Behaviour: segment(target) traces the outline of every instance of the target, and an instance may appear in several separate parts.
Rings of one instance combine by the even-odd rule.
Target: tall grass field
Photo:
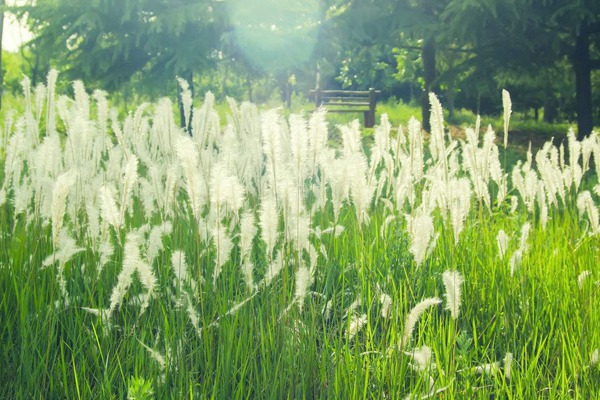
[[[210,92],[195,109],[186,82],[180,82],[187,126],[180,129],[169,98],[139,106],[122,119],[102,91],[88,93],[81,82],[74,82],[71,96],[55,94],[57,74],[51,71],[46,84],[34,88],[24,79],[23,112],[5,114],[0,142],[0,399],[591,399],[600,397],[600,251],[599,184],[600,138],[596,133],[579,142],[571,130],[563,144],[550,142],[518,163],[507,165],[505,148],[510,145],[511,99],[503,93],[505,129],[497,133],[475,120],[458,141],[445,129],[441,104],[431,93],[431,134],[424,135],[417,119],[393,128],[384,114],[367,141],[357,121],[330,128],[325,110],[287,116],[280,110],[261,111],[254,105],[230,100],[226,119],[220,118]]]

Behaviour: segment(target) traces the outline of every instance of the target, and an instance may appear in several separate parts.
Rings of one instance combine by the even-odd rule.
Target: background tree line
[[[580,137],[589,134],[600,117],[600,110],[592,104],[600,104],[600,61],[600,2],[591,0],[291,0],[38,0],[25,6],[3,8],[25,18],[35,38],[21,49],[23,67],[35,83],[43,80],[51,65],[70,79],[82,79],[90,86],[106,89],[124,96],[173,93],[177,90],[175,76],[185,78],[201,91],[211,90],[218,95],[264,101],[276,91],[287,104],[293,92],[308,93],[318,82],[323,88],[382,89],[383,97],[422,102],[423,122],[428,123],[427,91],[439,93],[452,113],[457,108],[466,108],[482,114],[497,113],[500,107],[498,93],[500,88],[507,88],[517,100],[514,106],[543,112],[543,120],[577,119]]]

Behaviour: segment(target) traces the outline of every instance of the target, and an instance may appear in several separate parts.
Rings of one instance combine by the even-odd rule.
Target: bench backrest
[[[376,96],[381,92],[372,88],[367,91],[328,90],[323,90],[318,88],[309,92],[314,98],[316,107],[323,106],[327,106],[329,112],[341,113],[346,112],[364,112],[364,127],[373,127],[374,125],[376,104],[377,100]]]

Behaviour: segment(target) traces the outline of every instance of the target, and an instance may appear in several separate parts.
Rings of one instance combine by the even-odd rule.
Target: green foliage
[[[3,51],[2,56],[3,91],[5,95],[8,93],[14,96],[20,93],[22,89],[21,82],[23,78],[23,73],[27,71],[25,65],[25,61],[20,54],[11,52]]]
[[[73,79],[84,79],[106,89],[116,89],[136,75],[142,73],[147,81],[159,82],[190,70],[207,68],[214,64],[219,38],[224,25],[219,2],[182,0],[166,2],[160,0],[128,1],[115,0],[82,2],[77,0],[63,0],[59,1],[41,0],[34,5],[17,8],[17,12],[28,15],[28,23],[35,36],[30,46],[49,64],[58,66]]]
[[[130,377],[128,391],[127,400],[149,400],[154,398],[154,394],[151,381],[147,381],[142,377]]]

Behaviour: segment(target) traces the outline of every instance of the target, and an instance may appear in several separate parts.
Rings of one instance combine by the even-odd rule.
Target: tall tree
[[[563,60],[569,60],[575,77],[575,84],[572,89],[575,94],[579,138],[589,135],[593,127],[591,71],[600,68],[600,59],[593,55],[600,51],[600,3],[596,0],[506,0],[501,2],[493,0],[470,1],[466,0],[452,0],[444,14],[444,20],[449,28],[448,34],[456,37],[464,44],[471,44],[482,59],[496,66],[498,72],[528,73],[534,82],[538,80],[534,76],[547,76],[550,70],[563,70]],[[547,81],[546,86],[552,86],[555,82]]]
[[[27,17],[28,23],[34,35],[32,50],[43,54],[65,74],[73,79],[84,79],[88,82],[110,90],[116,89],[136,75],[143,75],[145,83],[158,84],[167,80],[171,82],[176,75],[192,81],[194,72],[213,66],[217,58],[221,33],[225,27],[222,0],[36,0],[29,5],[15,8],[16,12]]]

